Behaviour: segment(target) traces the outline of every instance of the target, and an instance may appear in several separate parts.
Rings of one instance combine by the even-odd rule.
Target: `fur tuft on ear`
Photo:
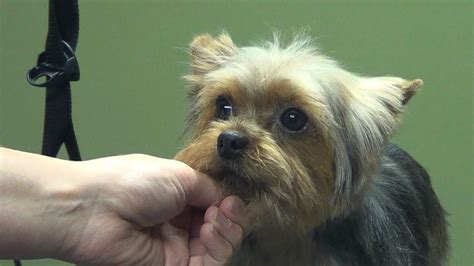
[[[405,105],[410,99],[423,85],[423,81],[420,79],[416,79],[411,81],[406,81],[402,83],[400,87],[403,93],[403,97],[402,104]]]
[[[192,58],[192,75],[202,75],[207,73],[210,71],[215,69],[223,64],[228,58],[236,53],[237,48],[230,37],[227,33],[221,33],[218,37],[214,38],[209,34],[203,34],[196,37],[193,40],[190,44],[190,51]]]
[[[368,108],[379,108],[379,112],[382,106],[384,106],[394,115],[396,115],[403,112],[405,105],[424,83],[421,79],[407,80],[396,77],[376,77],[374,78],[362,78],[362,82],[360,84],[357,92],[362,96],[361,100],[365,102]]]
[[[347,169],[344,171],[337,173],[337,190],[346,195],[350,195],[352,191],[357,191],[365,181],[365,177],[371,170],[371,164],[377,165],[373,158],[378,158],[382,151],[389,137],[393,134],[408,101],[424,83],[419,79],[410,81],[394,77],[377,77],[371,78],[359,77],[353,86],[347,86],[349,96],[347,114],[346,112],[342,123],[344,129],[335,143],[344,143],[344,145],[337,147],[338,151],[336,153],[340,158],[336,158],[337,169]]]

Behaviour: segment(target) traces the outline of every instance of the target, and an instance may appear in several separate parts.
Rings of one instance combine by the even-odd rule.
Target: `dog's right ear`
[[[231,57],[237,53],[238,48],[227,33],[223,33],[215,38],[209,34],[204,34],[196,36],[190,44],[189,47],[189,51],[192,58],[191,65],[191,72],[183,77],[188,83],[189,89],[188,96],[191,101],[191,109],[188,116],[188,127],[195,123],[199,115],[200,111],[197,105],[197,97],[202,88],[205,86],[204,78],[206,74],[222,66]]]
[[[196,37],[193,40],[190,44],[190,51],[192,58],[191,69],[192,67],[192,75],[203,75],[217,68],[227,61],[229,57],[235,54],[237,50],[237,47],[227,33],[223,33],[215,38],[208,34],[203,34]]]

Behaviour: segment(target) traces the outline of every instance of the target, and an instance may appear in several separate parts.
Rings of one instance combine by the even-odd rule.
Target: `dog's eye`
[[[298,132],[304,130],[308,122],[308,119],[305,113],[299,109],[295,108],[287,108],[282,114],[280,118],[280,121],[283,126],[288,130],[292,132]]]
[[[232,106],[230,102],[227,98],[223,97],[219,97],[216,102],[216,117],[220,119],[226,120],[231,116],[232,112]]]

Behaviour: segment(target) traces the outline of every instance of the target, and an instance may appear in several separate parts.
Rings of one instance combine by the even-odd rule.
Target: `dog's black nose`
[[[218,138],[217,143],[217,150],[220,157],[224,159],[236,159],[242,152],[248,144],[249,142],[248,138],[244,135],[237,131],[232,130],[226,131],[221,133]]]

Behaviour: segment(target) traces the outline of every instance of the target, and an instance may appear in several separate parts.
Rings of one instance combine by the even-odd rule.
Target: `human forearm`
[[[0,258],[28,258],[51,257],[60,253],[65,234],[64,229],[68,228],[69,221],[67,216],[61,214],[72,210],[82,203],[75,198],[77,183],[82,181],[72,175],[81,173],[75,170],[77,163],[13,150],[0,148]]]

